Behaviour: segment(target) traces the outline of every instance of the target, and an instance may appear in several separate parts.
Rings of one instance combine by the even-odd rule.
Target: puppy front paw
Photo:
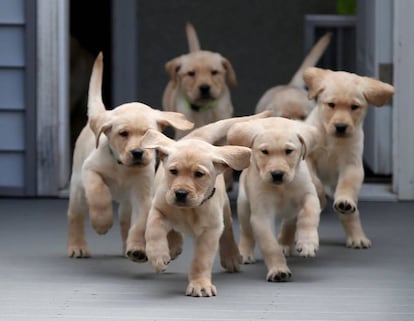
[[[305,257],[315,257],[316,253],[317,252],[319,248],[319,244],[316,242],[307,242],[301,243],[303,242],[297,242],[296,245],[296,250],[299,254],[300,256]]]
[[[217,295],[217,291],[215,286],[208,280],[196,280],[198,281],[191,280],[186,290],[186,294],[187,296],[200,297],[208,297],[215,296]]]
[[[256,263],[256,257],[255,259],[253,251],[244,252],[240,249],[241,260],[242,264],[251,264]]]
[[[150,257],[149,260],[152,266],[157,273],[164,272],[167,268],[168,264],[170,263],[171,259],[169,255],[159,255],[161,256],[154,257]]]
[[[157,273],[166,271],[167,266],[171,260],[168,247],[166,248],[160,247],[155,244],[151,246],[151,243],[147,243],[146,250],[147,256],[150,263],[154,269]]]
[[[359,249],[367,249],[371,247],[372,245],[371,241],[364,235],[360,235],[360,236],[347,237],[346,245],[348,248]]]
[[[86,242],[79,242],[81,243],[77,244],[76,243],[68,245],[68,256],[72,258],[86,258],[90,257]]]
[[[93,228],[98,234],[102,235],[107,233],[112,226],[113,224],[113,220],[112,209],[108,209],[101,212],[92,211],[92,209],[90,213],[90,218],[91,224]]]
[[[254,254],[254,250],[249,248],[249,249],[246,248],[242,246],[239,246],[239,251],[241,256],[241,260],[242,264],[252,264],[256,262],[256,260]]]
[[[291,278],[292,274],[286,265],[285,267],[274,267],[270,269],[269,270],[267,274],[266,279],[269,282],[285,282],[289,280]]]
[[[319,248],[319,237],[317,231],[313,231],[315,232],[310,232],[304,233],[306,232],[299,233],[298,238],[297,238],[295,247],[297,252],[300,256],[305,257],[314,257]]]
[[[333,205],[334,209],[341,214],[352,214],[356,211],[357,207],[354,201],[350,199],[343,199],[337,198],[339,199],[336,199]]]

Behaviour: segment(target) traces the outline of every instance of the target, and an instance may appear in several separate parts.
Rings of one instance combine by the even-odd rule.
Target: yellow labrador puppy
[[[239,191],[237,203],[241,231],[239,249],[244,263],[255,263],[254,250],[256,240],[264,257],[268,272],[266,277],[267,281],[287,281],[291,276],[291,272],[287,266],[284,254],[289,255],[295,250],[303,257],[314,257],[319,245],[318,229],[320,212],[320,206],[316,190],[311,178],[305,159],[308,150],[314,145],[317,138],[317,130],[313,127],[300,122],[278,117],[260,119],[234,125],[230,130],[227,137],[229,143],[245,146],[252,148],[251,165],[241,173]],[[276,217],[282,221],[281,230],[277,241],[274,231],[274,221]]]
[[[155,271],[160,272],[164,271],[171,260],[176,258],[181,251],[182,245],[182,236],[178,231],[187,233],[193,237],[195,250],[190,272],[186,295],[199,297],[204,296],[215,296],[217,292],[211,280],[213,261],[220,244],[220,251],[221,265],[230,272],[239,271],[240,255],[233,235],[230,204],[226,191],[222,173],[225,169],[230,168],[240,170],[248,166],[251,154],[249,148],[237,146],[214,146],[210,144],[225,136],[230,126],[237,122],[253,118],[251,116],[223,120],[197,129],[177,142],[168,138],[157,131],[151,130],[145,135],[143,143],[146,148],[156,148],[159,152],[163,163],[158,170],[155,183],[155,195],[149,215],[145,234],[146,242],[146,254]],[[263,114],[254,116],[265,117],[269,114]]]
[[[303,71],[307,68],[315,65],[323,54],[328,46],[330,42],[332,34],[327,32],[314,46],[305,58],[300,67],[287,85],[278,85],[266,91],[259,101],[256,107],[256,113],[260,112],[264,110],[269,110],[273,111],[273,116],[282,117],[304,121],[309,114],[315,104],[308,100],[303,79]]]
[[[154,151],[143,148],[142,139],[147,130],[160,130],[168,125],[181,129],[190,129],[193,125],[181,114],[156,110],[140,103],[128,103],[107,111],[102,101],[101,92],[103,65],[103,57],[100,53],[94,64],[89,87],[88,110],[89,123],[82,131],[77,140],[74,152],[68,213],[68,256],[73,257],[88,257],[89,253],[85,236],[84,218],[89,208],[89,215],[92,226],[98,234],[105,234],[111,227],[113,223],[112,200],[119,202],[119,215],[123,245],[130,257],[138,261],[146,261],[144,236],[146,221],[152,198],[152,187],[155,174],[155,159]],[[127,240],[128,232],[132,221],[132,232]]]
[[[200,50],[198,39],[194,28],[191,24],[187,24],[187,35],[189,43],[190,53],[175,58],[166,63],[166,70],[170,78],[163,95],[163,109],[167,111],[173,111],[182,113],[191,121],[195,124],[195,128],[223,119],[230,118],[234,112],[229,89],[227,83],[234,86],[237,84],[236,75],[230,61],[218,53],[204,50]],[[175,138],[182,138],[187,132],[185,131],[176,131]]]
[[[306,122],[318,128],[321,138],[317,147],[309,156],[309,165],[312,169],[314,180],[322,205],[325,206],[325,187],[334,197],[333,207],[339,216],[347,237],[346,246],[354,248],[367,248],[371,247],[371,242],[364,233],[360,220],[357,204],[358,196],[364,176],[362,159],[363,147],[363,122],[369,105],[382,106],[390,99],[394,92],[393,86],[377,80],[342,71],[337,72],[313,67],[304,70],[304,79],[309,89],[308,95],[310,100],[317,97],[317,105],[308,118]]]

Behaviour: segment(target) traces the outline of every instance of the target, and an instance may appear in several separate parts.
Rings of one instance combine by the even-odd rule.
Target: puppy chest
[[[212,213],[203,212],[201,213],[195,209],[191,209],[187,210],[179,211],[174,211],[169,217],[170,221],[175,229],[187,234],[194,236],[195,235],[199,235],[203,233],[203,231],[216,229],[220,230],[223,228],[223,224],[222,219],[219,219],[216,215],[212,215]]]
[[[316,166],[317,174],[320,180],[326,185],[332,186],[336,184],[338,177],[339,173],[340,161],[338,157],[342,157],[340,155],[332,154],[325,152],[321,152],[317,160]]]
[[[279,219],[287,219],[296,217],[302,206],[303,201],[298,195],[298,194],[291,190],[284,190],[280,189],[276,190],[266,193],[264,193],[258,197],[252,198],[251,201],[252,210],[264,211],[267,215],[272,215]]]

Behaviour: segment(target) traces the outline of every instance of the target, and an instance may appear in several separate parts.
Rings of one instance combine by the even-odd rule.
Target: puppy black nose
[[[283,182],[283,178],[285,173],[282,171],[272,171],[271,174],[273,181],[273,182],[277,183],[281,183]]]
[[[185,202],[188,194],[189,194],[189,192],[185,190],[179,189],[180,190],[176,190],[175,193],[176,200],[179,202]]]
[[[343,123],[337,123],[336,125],[335,123],[336,132],[340,134],[344,134],[346,131],[348,127],[348,125]]]
[[[199,89],[201,94],[204,95],[208,95],[210,92],[210,86],[205,84],[201,85],[200,84]]]
[[[144,152],[142,149],[134,149],[129,152],[131,153],[134,160],[142,160],[142,159]]]

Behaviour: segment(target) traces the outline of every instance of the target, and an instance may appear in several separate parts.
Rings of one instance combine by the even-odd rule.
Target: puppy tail
[[[331,31],[324,34],[313,47],[303,61],[302,64],[295,74],[291,80],[289,84],[295,86],[299,88],[305,88],[305,83],[303,79],[303,72],[307,67],[311,67],[315,66],[318,61],[321,57],[327,48],[330,43],[332,35]]]
[[[251,116],[235,117],[222,120],[197,128],[181,139],[199,139],[209,143],[214,144],[226,137],[229,130],[233,125],[237,123],[244,122],[256,119],[271,117],[272,112],[267,110],[260,113]]]
[[[89,84],[88,101],[88,117],[91,118],[100,114],[105,111],[105,107],[102,100],[102,86],[103,64],[103,55],[101,51],[96,59],[94,63],[90,80]]]
[[[189,52],[194,52],[199,51],[201,50],[199,40],[195,29],[193,25],[189,22],[187,22],[186,27],[186,32],[188,43],[189,48]]]

